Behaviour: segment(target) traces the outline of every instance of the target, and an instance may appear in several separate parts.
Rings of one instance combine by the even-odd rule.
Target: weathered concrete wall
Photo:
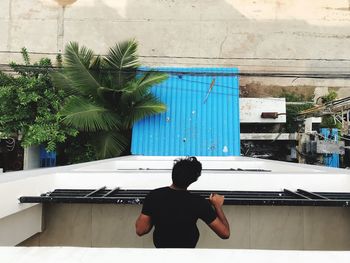
[[[34,206],[0,219],[0,246],[14,246],[37,233],[42,231],[42,206],[43,205],[39,204]]]
[[[350,66],[350,61],[341,59],[350,57],[350,2],[346,0],[264,0],[258,1],[246,0],[74,0],[2,0],[0,4],[0,51],[17,51],[25,45],[31,52],[61,52],[68,41],[78,41],[102,54],[106,52],[107,48],[116,42],[130,38],[136,38],[140,43],[140,54],[153,57],[142,57],[143,63],[160,66],[170,65],[185,66],[237,66],[243,71],[311,71],[315,72],[346,71]],[[241,77],[241,86],[249,91],[251,85],[295,86],[305,90],[305,85],[319,88],[340,87],[339,95],[348,94],[349,80],[324,80],[296,78],[250,78]],[[0,63],[5,63],[20,56],[14,54],[0,53]],[[208,57],[212,59],[195,59],[183,57]],[[182,57],[182,58],[165,58],[160,56]]]
[[[231,237],[227,240],[220,240],[202,221],[198,222],[201,234],[198,247],[203,248],[281,249],[292,250],[350,250],[350,210],[346,208],[300,207],[254,206],[225,206],[224,209],[231,226]],[[141,207],[137,205],[89,204],[57,204],[44,207],[44,231],[21,243],[20,246],[73,246],[96,247],[153,247],[151,233],[141,238],[135,234],[134,223],[140,211]]]

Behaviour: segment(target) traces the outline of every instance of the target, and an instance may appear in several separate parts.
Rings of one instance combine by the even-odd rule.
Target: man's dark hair
[[[196,181],[197,181],[198,177],[201,175],[202,165],[196,158],[197,157],[188,157],[184,158],[175,160],[175,163],[173,167],[172,174],[172,180],[174,185],[180,188],[186,188],[191,184]]]

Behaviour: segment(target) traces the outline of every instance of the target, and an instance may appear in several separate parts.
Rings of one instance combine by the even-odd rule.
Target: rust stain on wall
[[[307,101],[311,101],[314,96],[315,86],[287,86],[269,85],[265,85],[259,82],[253,82],[240,87],[240,96],[243,97],[254,98],[261,97],[259,98],[268,97],[280,97],[284,94],[291,93],[296,94],[302,97]]]
[[[61,6],[64,6],[71,5],[77,1],[78,0],[53,0],[56,2]]]

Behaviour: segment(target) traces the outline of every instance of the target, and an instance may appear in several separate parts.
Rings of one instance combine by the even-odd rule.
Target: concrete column
[[[24,148],[24,155],[23,166],[23,170],[27,170],[31,169],[40,168],[40,150],[39,146],[30,146],[32,147],[28,147]]]

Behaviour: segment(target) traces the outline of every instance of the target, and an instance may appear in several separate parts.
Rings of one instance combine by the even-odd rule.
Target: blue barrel
[[[41,145],[40,148],[40,167],[52,167],[56,166],[56,152],[47,152],[44,146]]]

